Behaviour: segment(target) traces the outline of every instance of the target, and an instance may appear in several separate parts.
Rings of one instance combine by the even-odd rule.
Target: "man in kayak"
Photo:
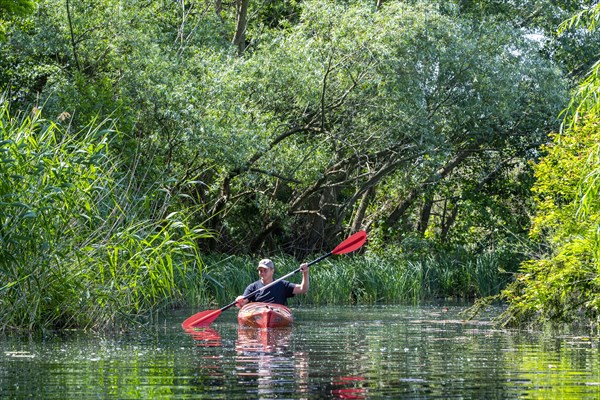
[[[301,264],[300,269],[302,273],[302,280],[300,284],[296,284],[283,280],[270,287],[263,291],[260,291],[254,295],[248,298],[244,297],[258,290],[274,281],[274,263],[269,259],[262,259],[258,265],[258,271],[260,279],[250,284],[245,290],[243,295],[236,298],[237,306],[241,307],[249,302],[257,302],[274,303],[286,305],[288,298],[298,294],[303,294],[307,292],[309,288],[309,281],[308,264],[305,263]]]

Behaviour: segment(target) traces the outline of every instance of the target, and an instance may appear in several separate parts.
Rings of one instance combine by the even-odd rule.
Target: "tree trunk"
[[[419,223],[417,230],[423,235],[427,229],[430,220],[431,212],[433,204],[433,197],[431,194],[427,194],[424,200],[424,204],[421,211]]]
[[[254,253],[258,253],[262,248],[267,238],[271,234],[277,234],[277,231],[281,229],[279,221],[271,221],[266,225],[262,231],[256,234],[254,239],[250,242],[250,251]]]
[[[396,225],[399,219],[403,216],[406,211],[414,202],[427,186],[434,184],[445,177],[465,159],[473,150],[468,149],[460,152],[443,167],[433,174],[420,185],[412,189],[402,202],[396,208],[389,216],[386,221],[387,226],[392,226]]]
[[[363,222],[366,214],[366,211],[370,203],[370,201],[373,196],[375,191],[374,187],[370,187],[363,195],[358,208],[351,227],[352,232],[356,232],[360,230],[363,226]]]
[[[81,67],[78,56],[74,31],[72,21],[71,10],[69,2],[69,0],[66,0],[66,7],[68,22],[71,41],[71,43],[73,54],[76,66],[79,71],[81,71]]]
[[[238,48],[238,54],[243,54],[245,47],[245,35],[247,24],[247,18],[248,4],[249,0],[236,0],[236,27],[234,36],[233,40],[233,44]]]
[[[445,209],[443,218],[442,222],[442,226],[440,235],[440,239],[443,244],[446,240],[449,232],[456,219],[458,212],[458,204],[454,204],[454,206],[449,216],[446,218],[447,201],[444,207]]]

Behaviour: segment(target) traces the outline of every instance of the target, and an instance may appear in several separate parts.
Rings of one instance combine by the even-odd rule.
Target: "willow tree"
[[[401,234],[417,229],[448,237],[456,219],[465,218],[493,201],[501,202],[502,191],[511,186],[527,168],[525,162],[555,123],[558,111],[565,105],[565,85],[554,65],[539,55],[539,45],[511,27],[479,24],[445,15],[426,5],[385,4],[379,8],[361,3],[346,5],[305,1],[299,24],[284,32],[272,32],[256,39],[257,48],[235,67],[235,79],[230,79],[229,98],[236,98],[241,112],[252,121],[241,137],[254,137],[254,151],[239,153],[240,163],[221,174],[220,193],[210,216],[225,236],[251,241],[252,250],[275,243],[311,249],[351,226]],[[503,216],[497,213],[490,220],[510,218],[523,207],[505,202]]]
[[[510,308],[500,317],[503,323],[513,325],[544,322],[559,323],[581,322],[597,327],[600,321],[600,277],[598,269],[600,258],[600,105],[598,98],[600,87],[600,62],[597,62],[579,88],[568,111],[565,129],[554,137],[554,141],[545,147],[546,154],[535,168],[537,180],[534,189],[538,207],[531,234],[546,246],[547,250],[524,264],[515,282],[500,295],[509,302]],[[573,17],[565,26],[581,26],[585,20],[591,30],[595,30],[600,12],[600,5]]]

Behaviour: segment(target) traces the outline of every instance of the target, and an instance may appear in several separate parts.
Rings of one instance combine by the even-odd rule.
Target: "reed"
[[[290,300],[291,304],[328,304],[335,305],[416,302],[438,299],[472,299],[498,293],[510,280],[512,274],[505,272],[502,262],[502,258],[491,253],[473,257],[463,252],[445,253],[447,258],[429,256],[414,260],[405,256],[385,257],[372,254],[349,255],[329,258],[311,267],[311,287],[308,294]],[[244,291],[248,284],[258,279],[256,272],[256,258],[213,255],[205,258],[206,264],[205,275],[211,306],[220,306],[229,303]],[[276,266],[276,278],[298,268],[300,262],[288,256],[273,256]],[[289,278],[291,282],[299,283],[301,279],[299,274]]]
[[[150,218],[159,208],[168,209],[167,199],[161,197],[160,187],[142,192],[133,183],[136,173],[115,162],[119,158],[110,154],[112,142],[120,135],[101,122],[76,133],[68,133],[52,122],[42,119],[39,111],[12,117],[7,102],[0,102],[0,330],[14,329],[33,330],[74,327],[81,328],[102,328],[127,324],[132,315],[144,315],[159,308],[196,301],[205,301],[204,264],[196,249],[196,242],[211,235],[200,227],[192,227],[189,223],[193,210]]]

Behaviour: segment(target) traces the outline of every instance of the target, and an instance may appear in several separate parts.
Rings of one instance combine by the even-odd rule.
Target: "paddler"
[[[257,302],[274,303],[286,305],[287,299],[298,294],[303,294],[307,292],[309,288],[309,282],[308,263],[301,264],[300,269],[302,273],[302,280],[300,284],[296,284],[283,280],[278,282],[272,286],[247,298],[248,295],[258,290],[274,281],[273,276],[274,276],[275,268],[273,261],[269,259],[264,259],[259,262],[257,267],[260,279],[247,286],[243,295],[236,298],[236,306],[241,307],[249,302]]]

